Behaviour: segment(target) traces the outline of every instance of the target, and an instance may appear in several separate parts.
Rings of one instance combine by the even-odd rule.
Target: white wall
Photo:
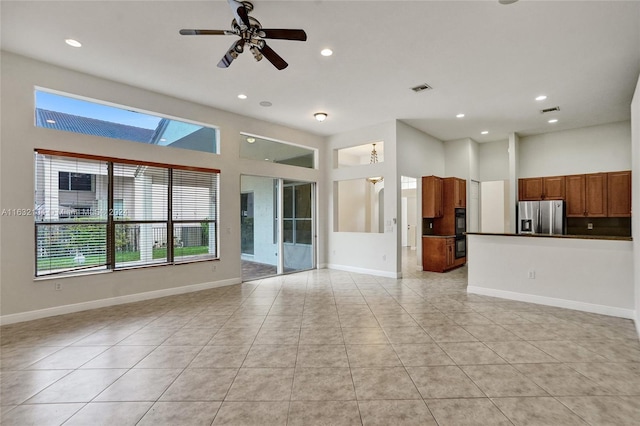
[[[633,98],[631,106],[632,140],[632,207],[633,211],[632,222],[632,226],[635,260],[634,264],[635,298],[635,302],[636,316],[635,320],[637,332],[640,338],[640,239],[640,141],[640,76],[638,82]]]
[[[2,253],[0,301],[0,313],[4,322],[21,320],[108,304],[109,299],[145,298],[144,294],[169,294],[190,290],[199,285],[210,286],[240,282],[240,174],[253,174],[313,182],[318,180],[321,171],[252,160],[239,160],[238,133],[245,132],[304,145],[317,149],[325,147],[324,138],[296,130],[188,102],[40,62],[5,52],[1,52],[2,115],[0,162],[2,208],[33,208],[33,150],[40,148],[172,164],[221,169],[220,261],[120,271],[75,277],[34,280],[33,265],[34,250],[32,217],[1,217],[0,249]],[[221,154],[217,155],[180,149],[175,149],[34,127],[34,86],[42,87],[195,121],[220,126]],[[324,241],[319,241],[319,263],[323,262]],[[325,222],[320,220],[319,236],[326,235]],[[324,182],[319,182],[319,198],[325,191]],[[54,282],[62,283],[62,291],[54,291]]]
[[[501,181],[480,182],[481,202],[481,225],[480,232],[487,233],[509,233],[509,205],[508,201],[509,193],[509,180],[499,180]]]
[[[520,137],[518,177],[532,177],[576,174],[626,170],[631,169],[631,130],[629,121],[620,122],[524,137]]]
[[[488,181],[509,180],[509,156],[508,152],[509,144],[508,140],[483,143],[478,144],[479,179],[481,182]]]
[[[469,256],[468,261],[468,292],[473,293],[562,307],[633,319],[635,313],[633,278],[633,245],[631,241],[600,240],[519,236],[468,235]],[[535,272],[535,279],[530,279],[528,273]]]
[[[470,151],[471,139],[467,138],[458,140],[448,141],[444,142],[445,154],[445,172],[443,177],[456,177],[469,180],[471,171],[470,156]]]
[[[392,121],[332,136],[327,139],[324,163],[327,173],[324,181],[329,191],[325,199],[329,202],[323,205],[323,212],[319,214],[328,218],[327,257],[327,265],[332,268],[392,277],[400,276],[398,265],[399,236],[397,223],[400,213],[399,194],[400,180],[396,166],[396,121]],[[356,179],[365,179],[370,176],[384,176],[384,232],[378,233],[335,232],[334,222],[339,214],[338,206],[334,203],[335,182]],[[384,141],[384,162],[373,165],[366,165],[338,168],[333,167],[334,150]]]

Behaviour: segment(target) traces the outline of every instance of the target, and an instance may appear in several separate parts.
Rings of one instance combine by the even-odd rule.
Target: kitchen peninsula
[[[483,295],[560,307],[626,318],[634,318],[633,247],[631,237],[602,236],[497,234],[467,233],[468,257],[468,292]]]

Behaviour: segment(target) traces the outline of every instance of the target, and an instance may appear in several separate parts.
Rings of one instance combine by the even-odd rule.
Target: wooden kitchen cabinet
[[[622,171],[620,172],[611,172],[607,173],[607,213],[608,217],[631,217],[631,171]]]
[[[543,177],[537,177],[535,178],[523,178],[519,179],[518,184],[519,201],[537,201],[542,199],[543,189]]]
[[[451,178],[453,183],[453,202],[454,208],[466,208],[466,180],[458,178]]]
[[[548,177],[521,178],[518,182],[519,188],[519,201],[525,201],[552,200],[560,200],[565,199],[566,190],[565,181],[565,176],[552,176]]]
[[[455,259],[455,237],[439,237],[431,236],[429,237],[423,237],[423,271],[444,272],[448,270],[464,264],[466,260],[465,258]]]
[[[422,178],[422,218],[437,218],[443,216],[443,179],[436,176],[426,176]]]
[[[452,208],[466,208],[466,180],[460,178],[450,177],[443,179],[444,206],[445,210]]]
[[[576,175],[566,176],[565,180],[566,184],[566,217],[607,217],[608,212],[607,207],[608,188],[607,187],[607,173],[594,173],[596,174]]]

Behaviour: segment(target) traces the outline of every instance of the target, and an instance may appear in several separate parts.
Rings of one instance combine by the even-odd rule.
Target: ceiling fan
[[[226,68],[247,48],[251,51],[257,62],[265,57],[279,70],[286,68],[289,64],[266,44],[265,39],[276,39],[306,41],[307,35],[303,29],[264,29],[258,20],[248,15],[253,9],[253,4],[248,1],[227,0],[232,10],[234,18],[231,24],[232,30],[180,29],[180,35],[235,35],[239,37],[220,61],[217,66],[221,68]]]

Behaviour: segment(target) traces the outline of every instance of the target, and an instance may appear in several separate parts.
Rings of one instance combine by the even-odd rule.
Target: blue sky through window
[[[50,93],[41,91],[36,91],[36,108],[54,111],[121,124],[148,129],[155,130],[162,117],[154,116],[138,112],[81,100]]]

